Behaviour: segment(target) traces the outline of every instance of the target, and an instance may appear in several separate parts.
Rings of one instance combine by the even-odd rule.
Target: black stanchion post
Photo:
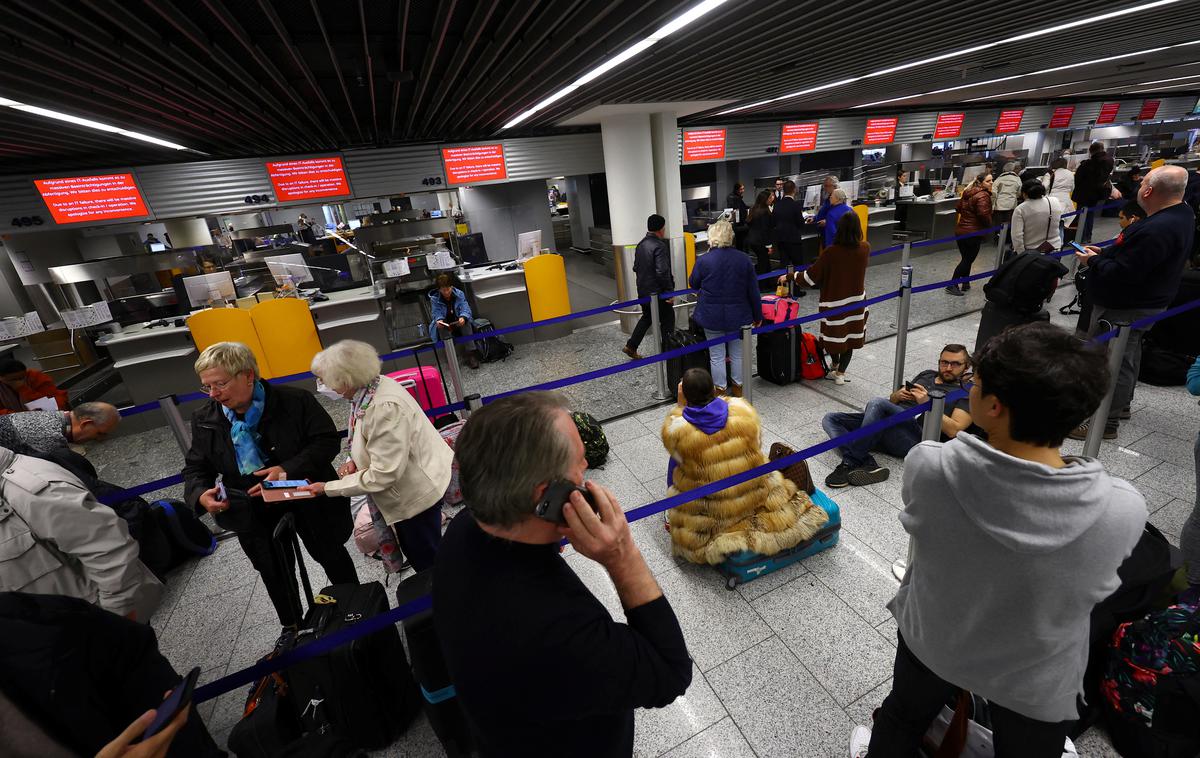
[[[742,349],[743,395],[747,402],[752,402],[752,376],[753,368],[752,364],[753,354],[753,339],[752,326],[747,325],[742,327],[741,333]]]
[[[1110,374],[1109,386],[1090,422],[1083,448],[1083,456],[1096,458],[1100,449],[1104,431],[1112,405],[1122,360],[1130,334],[1130,326],[1126,324],[1117,324],[1118,333],[1109,343],[1108,367]]]
[[[659,293],[651,293],[650,298],[652,343],[656,354],[661,354],[665,347],[662,343],[661,336],[661,320],[660,309],[664,304],[660,298]],[[655,364],[656,378],[656,389],[652,396],[657,400],[666,400],[673,396],[668,393],[667,382],[666,362],[660,360]],[[673,304],[666,303],[665,307],[673,307]]]
[[[910,311],[913,268],[911,264],[903,264],[900,270],[900,300],[896,328],[896,347],[892,387],[897,388],[903,385],[904,379],[904,374],[908,325]]]
[[[940,440],[942,432],[942,423],[945,407],[946,390],[935,386],[929,390],[931,408],[925,413],[922,434],[922,441],[935,441]],[[902,582],[908,568],[914,561],[914,548],[910,537],[908,543],[906,557],[897,559],[893,562],[892,569],[894,576]]]
[[[159,406],[162,411],[171,430],[182,452],[186,455],[191,446],[191,436],[190,429],[184,421],[179,411],[176,395],[164,395],[158,399]]]
[[[471,413],[482,408],[483,405],[481,396],[476,393],[467,396],[464,400],[466,407],[464,411],[465,416],[469,417]]]
[[[795,269],[794,265],[790,264],[786,268],[787,294],[789,298],[794,297],[794,292],[795,284],[794,279]]]
[[[1089,214],[1089,209],[1085,207],[1078,210],[1076,227],[1077,229],[1076,241],[1083,245],[1090,241],[1090,230],[1087,230],[1087,221]]]
[[[452,403],[462,401],[464,396],[460,370],[452,334],[447,334],[443,341],[444,356],[447,366],[447,371],[449,375],[452,389],[455,396],[449,400]]]

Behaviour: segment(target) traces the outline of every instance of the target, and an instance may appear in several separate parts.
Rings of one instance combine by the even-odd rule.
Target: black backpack
[[[152,520],[166,537],[171,549],[171,567],[173,568],[191,558],[211,555],[216,550],[217,544],[214,535],[199,519],[191,508],[180,500],[162,499],[149,504],[149,512]]]
[[[475,341],[480,361],[486,363],[505,360],[515,349],[513,345],[497,336],[487,336]],[[490,320],[483,318],[479,318],[472,321],[475,332],[490,332],[495,328]]]
[[[571,414],[572,418],[575,423],[585,448],[585,455],[589,469],[594,469],[600,467],[606,462],[610,447],[600,423],[591,415],[585,412],[576,411]]]
[[[995,305],[1023,314],[1036,313],[1053,294],[1060,278],[1068,272],[1067,268],[1056,259],[1038,253],[1024,252],[1012,257],[1002,265],[983,288],[986,299]]]

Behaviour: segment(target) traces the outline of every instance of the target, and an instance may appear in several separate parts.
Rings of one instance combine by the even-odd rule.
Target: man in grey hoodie
[[[914,558],[889,608],[897,620],[899,638],[892,691],[882,704],[869,745],[869,757],[912,756],[936,714],[962,688],[990,700],[996,758],[1061,756],[1069,721],[1075,718],[1088,654],[1089,620],[1093,606],[1119,588],[1118,568],[1139,540],[1147,515],[1144,500],[1128,482],[1109,476],[1097,460],[1061,456],[1059,449],[1068,431],[1095,411],[1109,382],[1103,350],[1080,343],[1064,330],[1040,323],[1011,328],[987,343],[975,358],[976,376],[970,395],[971,418],[988,433],[988,442],[965,433],[946,443],[922,442],[907,455],[902,492],[906,507],[899,519],[913,541]]]

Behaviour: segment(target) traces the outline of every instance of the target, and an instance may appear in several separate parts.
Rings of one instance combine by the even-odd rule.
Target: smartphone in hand
[[[1068,244],[1077,251],[1077,253],[1086,255],[1090,255],[1093,253],[1077,242],[1071,240]]]
[[[563,507],[569,500],[572,492],[579,491],[592,509],[598,512],[598,509],[590,492],[585,488],[565,480],[557,480],[550,483],[542,497],[535,508],[535,515],[540,518],[553,523],[562,524],[566,523],[563,513]]]
[[[166,698],[157,708],[154,720],[141,736],[143,740],[151,737],[169,724],[178,714],[182,710],[191,703],[194,689],[200,673],[200,667],[194,667],[187,675],[180,684],[173,689]]]

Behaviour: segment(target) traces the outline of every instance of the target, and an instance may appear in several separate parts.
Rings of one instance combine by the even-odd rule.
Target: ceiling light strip
[[[116,134],[137,140],[177,150],[189,150],[186,146],[181,145],[138,132],[45,108],[26,104],[6,98],[0,97],[0,105],[24,112],[108,133]]]

